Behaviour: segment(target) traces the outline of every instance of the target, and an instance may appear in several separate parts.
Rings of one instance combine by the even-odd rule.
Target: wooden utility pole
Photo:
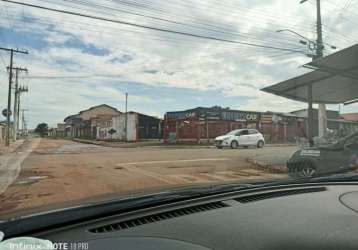
[[[129,140],[128,139],[128,94],[126,91],[125,96],[125,141]]]
[[[6,136],[5,145],[8,146],[10,145],[10,130],[11,122],[10,118],[11,114],[11,92],[12,88],[13,68],[13,59],[14,53],[17,53],[28,54],[28,52],[17,49],[12,49],[0,47],[0,50],[2,50],[10,52],[10,56],[9,75],[9,85],[8,94],[7,113],[7,119]]]
[[[18,77],[19,77],[19,73],[23,71],[27,73],[29,71],[25,68],[17,67],[13,67],[12,70],[15,70],[15,94],[13,112],[13,128],[12,132],[13,136],[13,141],[15,142],[17,138],[17,134],[19,121],[19,111],[20,95],[22,91],[26,91],[25,90],[24,88],[19,88]],[[10,67],[7,67],[8,71],[10,71]]]
[[[22,111],[22,123],[21,134],[22,136],[26,135],[27,137],[27,127],[25,117],[25,111],[28,111],[28,109],[23,109],[19,110]]]
[[[21,105],[20,107],[21,99],[21,94],[24,92],[28,92],[28,87],[26,87],[20,86],[18,91],[19,91],[18,97],[17,110],[17,121],[16,128],[18,132],[19,128],[20,114],[20,109]]]

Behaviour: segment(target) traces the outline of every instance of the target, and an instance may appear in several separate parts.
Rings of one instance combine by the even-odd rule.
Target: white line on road
[[[173,160],[155,161],[145,161],[139,162],[121,163],[116,165],[119,166],[127,166],[131,165],[148,164],[173,163],[179,163],[184,162],[182,163],[189,162],[193,162],[210,161],[224,161],[231,160],[228,158],[204,158],[202,159],[195,159],[177,160]]]

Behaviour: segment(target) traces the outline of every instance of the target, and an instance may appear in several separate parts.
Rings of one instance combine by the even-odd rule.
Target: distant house
[[[341,118],[348,121],[353,121],[358,122],[358,113],[348,113],[344,114],[341,114],[340,117]]]
[[[4,122],[0,122],[0,141],[5,140],[6,130],[6,123]]]
[[[331,110],[327,110],[327,125],[328,129],[335,131],[338,131],[344,135],[345,135],[358,130],[358,124],[357,122],[358,120],[354,120],[355,115],[353,114],[348,114],[340,115],[338,111]],[[313,109],[313,132],[314,136],[318,136],[318,109]],[[306,121],[306,128],[307,126],[308,109],[303,109],[299,110],[291,112],[291,113],[301,117],[304,117]]]
[[[67,124],[63,123],[58,123],[56,127],[54,128],[50,128],[48,132],[48,135],[52,137],[58,137],[62,138],[65,137],[65,125]]]
[[[79,114],[75,115],[71,115],[67,117],[64,119],[65,127],[65,137],[76,138],[74,137],[79,137],[79,129],[81,126],[82,120],[79,115]]]
[[[78,114],[69,116],[64,119],[65,125],[65,136],[70,137],[93,139],[97,139],[97,134],[98,127],[100,127],[104,124],[112,122],[112,118],[121,114],[122,113],[115,108],[105,104],[95,106],[85,110],[79,112]]]
[[[127,114],[123,113],[119,115],[112,118],[112,123],[108,123],[98,128],[97,139],[104,140],[108,140],[110,139],[124,141],[134,141],[154,139],[161,139],[161,124],[162,120],[156,117],[151,116],[135,112],[128,112]],[[113,135],[108,131],[113,130]],[[126,127],[126,122],[127,124],[127,130]]]

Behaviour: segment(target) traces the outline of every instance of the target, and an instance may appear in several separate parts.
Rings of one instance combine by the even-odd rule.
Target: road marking
[[[122,163],[115,165],[118,166],[128,166],[133,165],[148,164],[173,163],[178,163],[193,162],[210,161],[224,161],[231,160],[228,158],[205,158],[201,159],[195,159],[177,160],[173,160],[155,161],[146,161],[138,162]]]

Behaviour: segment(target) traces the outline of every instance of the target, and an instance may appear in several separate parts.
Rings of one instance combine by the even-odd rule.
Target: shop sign
[[[199,116],[199,120],[220,120],[221,118],[221,112],[219,111],[215,111],[207,110],[209,111],[204,111],[200,112]]]
[[[196,118],[196,112],[192,111],[187,111],[185,112],[168,112],[167,114],[167,118],[170,119],[191,119]]]
[[[226,120],[244,121],[255,121],[259,120],[259,114],[257,113],[248,112],[236,111],[225,111],[227,112],[223,112],[223,119]]]

